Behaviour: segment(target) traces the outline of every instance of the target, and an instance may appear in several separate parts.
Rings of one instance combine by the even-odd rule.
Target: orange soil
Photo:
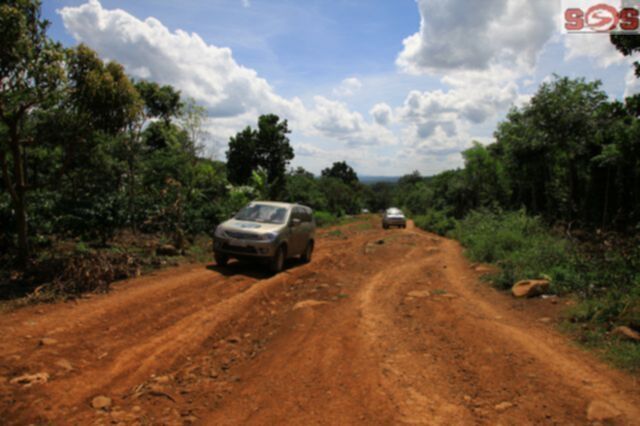
[[[587,413],[590,403],[604,404],[613,424],[640,424],[640,395],[636,378],[615,371],[581,350],[539,318],[558,310],[548,301],[517,302],[481,283],[457,243],[414,229],[383,231],[373,218],[370,226],[363,222],[341,227],[341,234],[322,232],[312,264],[291,263],[285,272],[271,278],[259,267],[235,263],[224,269],[209,265],[187,266],[116,284],[112,293],[69,303],[31,307],[0,315],[0,423],[9,424],[399,424],[589,424]],[[48,372],[49,382],[27,386],[9,383],[15,376]],[[100,411],[91,407],[91,400],[100,394],[112,398],[111,407]],[[39,343],[45,336],[56,340],[45,345]]]

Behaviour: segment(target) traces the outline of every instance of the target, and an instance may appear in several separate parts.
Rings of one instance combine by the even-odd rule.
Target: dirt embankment
[[[574,346],[539,318],[558,311],[549,301],[518,302],[485,286],[463,256],[460,247],[454,242],[414,229],[383,231],[374,219],[322,233],[313,262],[308,265],[291,264],[287,271],[271,278],[259,268],[233,264],[223,270],[211,265],[187,266],[118,284],[111,294],[64,304],[31,307],[0,316],[0,419],[7,424],[341,424],[588,424],[593,423],[640,424],[640,399],[637,379],[612,370]]]

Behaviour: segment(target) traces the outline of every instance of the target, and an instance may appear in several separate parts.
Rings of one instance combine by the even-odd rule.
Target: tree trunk
[[[14,205],[16,215],[18,238],[19,261],[21,265],[25,266],[29,256],[28,235],[28,228],[26,206],[26,186],[24,168],[24,157],[22,154],[22,149],[17,131],[17,125],[15,129],[11,129],[11,146],[14,169],[15,188],[16,198]]]
[[[26,207],[26,186],[24,170],[24,158],[18,132],[18,126],[16,122],[9,125],[9,144],[13,165],[13,177],[9,174],[7,161],[4,151],[0,150],[0,160],[2,167],[2,173],[5,186],[11,197],[12,205],[14,209],[16,219],[18,238],[18,258],[19,262],[22,266],[26,265],[30,253],[28,242],[28,225]]]

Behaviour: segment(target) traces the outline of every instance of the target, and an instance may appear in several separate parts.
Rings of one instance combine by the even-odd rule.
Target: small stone
[[[542,295],[549,289],[550,284],[550,280],[524,280],[515,284],[512,288],[512,293],[514,297],[521,298],[530,298]]]
[[[57,344],[59,342],[55,339],[46,337],[40,340],[39,343],[40,346],[49,346]]]
[[[211,369],[209,373],[209,377],[214,378],[214,379],[219,377],[219,374],[217,370],[213,369]]]
[[[112,402],[111,398],[109,398],[105,396],[97,396],[92,399],[91,405],[94,409],[99,410],[106,410],[111,406]]]
[[[407,297],[412,298],[417,298],[419,299],[424,298],[428,298],[431,296],[431,292],[427,290],[423,290],[425,291],[412,291],[407,294]]]
[[[464,401],[466,402],[470,402],[472,401],[472,397],[468,395],[464,395],[463,398]]]
[[[239,336],[231,336],[227,338],[227,342],[232,344],[236,344],[240,342],[241,340]]]
[[[590,422],[610,422],[616,419],[621,416],[621,412],[616,409],[609,404],[603,401],[592,401],[589,405],[587,411],[587,417]]]
[[[513,407],[514,405],[513,403],[509,402],[503,402],[499,404],[497,404],[494,408],[495,410],[499,412],[503,412]]]
[[[552,322],[552,318],[546,317],[544,317],[539,319],[540,322],[545,323],[547,324]]]
[[[57,361],[56,360],[55,365],[65,370],[69,371],[73,370],[73,366],[72,365],[68,360],[64,359],[61,359]]]
[[[48,373],[44,372],[33,374],[26,374],[22,376],[17,377],[10,380],[10,384],[19,384],[25,387],[30,387],[35,384],[42,384],[47,383],[50,377]]]
[[[325,302],[314,300],[306,300],[304,301],[298,302],[298,303],[294,305],[293,309],[294,311],[307,308],[312,308],[317,306],[324,305],[327,303]]]
[[[156,378],[155,377],[155,382],[161,384],[166,384],[170,382],[171,381],[171,377],[169,376],[161,376]]]
[[[634,330],[628,327],[624,326],[620,326],[615,328],[612,332],[613,336],[617,336],[630,341],[640,342],[640,334]]]

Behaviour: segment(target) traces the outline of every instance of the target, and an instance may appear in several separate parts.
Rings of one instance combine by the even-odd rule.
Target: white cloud
[[[312,112],[313,126],[320,134],[344,141],[350,146],[373,145],[392,145],[396,143],[395,136],[387,129],[374,123],[367,122],[360,113],[349,110],[346,104],[319,96],[314,97],[315,107]]]
[[[401,107],[397,108],[395,114],[397,118],[407,125],[403,137],[404,142],[415,149],[416,153],[429,154],[454,151],[466,148],[470,142],[470,126],[481,124],[505,111],[513,105],[523,102],[523,96],[519,94],[517,85],[513,82],[493,82],[486,80],[473,80],[473,85],[461,80],[449,79],[448,83],[453,87],[447,92],[440,90],[423,92],[411,91]]]
[[[249,8],[251,5],[251,1],[249,0],[242,0],[242,4],[244,8]]]
[[[579,58],[587,58],[592,60],[599,67],[606,68],[612,65],[624,63],[628,61],[615,47],[611,42],[608,34],[590,33],[583,33],[581,34],[567,34],[565,37],[565,60],[568,61]]]
[[[534,65],[538,55],[555,31],[558,6],[557,0],[489,0],[479,1],[457,0],[417,0],[421,18],[420,31],[404,40],[404,48],[397,59],[397,65],[403,70],[410,73],[437,73],[453,70],[486,70],[495,65],[504,64],[511,67],[526,68]]]
[[[391,108],[388,104],[384,103],[378,103],[370,110],[370,114],[374,119],[376,123],[382,126],[386,126],[390,124],[392,117],[393,113]]]
[[[347,105],[320,97],[315,98],[315,105],[310,109],[298,98],[287,99],[279,96],[268,82],[259,76],[255,70],[242,66],[235,61],[231,49],[208,44],[196,34],[179,30],[172,32],[155,18],[139,19],[120,9],[108,10],[103,8],[98,0],[90,0],[81,6],[64,8],[59,11],[65,26],[76,40],[86,43],[103,57],[117,60],[135,77],[149,79],[159,83],[172,85],[207,108],[209,118],[206,129],[219,140],[225,140],[246,125],[255,124],[257,117],[265,113],[275,113],[289,120],[294,131],[304,134],[332,138],[352,146],[364,144],[369,145],[394,143],[393,135],[387,131],[380,131],[378,124],[367,122],[359,113],[348,110]],[[343,94],[351,93],[361,87],[361,82],[354,77],[342,81]]]
[[[358,90],[362,88],[362,84],[360,80],[354,77],[352,77],[343,80],[340,85],[333,90],[333,95],[340,97],[346,97],[353,96]]]
[[[634,67],[630,67],[625,79],[626,85],[624,95],[626,97],[632,96],[640,93],[640,79],[636,76]]]

